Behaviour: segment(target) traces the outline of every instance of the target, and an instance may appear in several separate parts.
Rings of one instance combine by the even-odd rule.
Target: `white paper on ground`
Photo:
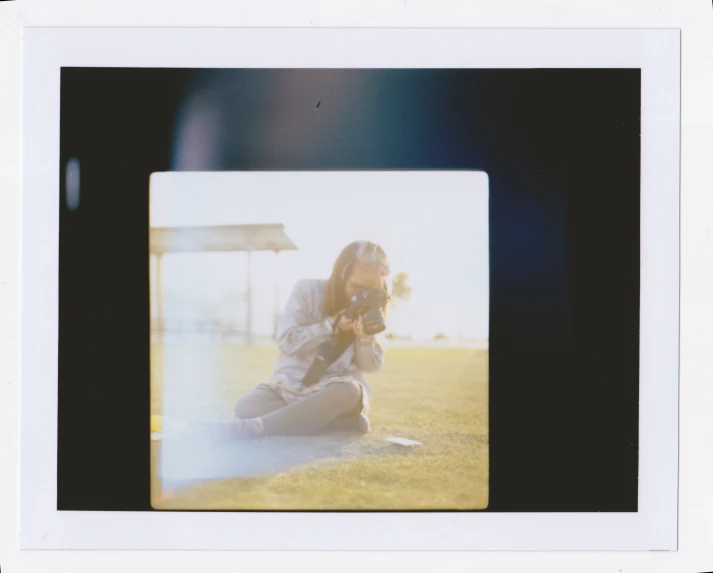
[[[404,438],[396,437],[389,437],[384,440],[394,443],[405,446],[421,445],[421,442]]]

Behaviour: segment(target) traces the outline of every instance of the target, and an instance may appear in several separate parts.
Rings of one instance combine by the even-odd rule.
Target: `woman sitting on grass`
[[[216,425],[221,438],[246,438],[275,434],[306,434],[322,429],[367,433],[371,424],[366,416],[371,392],[363,373],[379,371],[384,361],[384,349],[375,337],[364,332],[363,315],[352,321],[344,315],[352,296],[362,289],[376,289],[389,295],[391,286],[389,263],[383,248],[372,242],[358,241],[345,246],[335,263],[329,280],[301,280],[295,286],[286,307],[278,322],[277,344],[281,354],[270,380],[260,384],[237,402],[235,409],[235,420],[221,422]],[[346,348],[314,384],[303,386],[302,382],[317,355],[322,344],[334,339],[339,350]]]

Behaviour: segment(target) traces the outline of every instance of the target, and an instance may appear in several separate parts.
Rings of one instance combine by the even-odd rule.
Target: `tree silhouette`
[[[394,302],[397,300],[404,301],[408,301],[413,290],[409,283],[410,279],[408,273],[400,272],[393,277],[392,284],[392,298]]]

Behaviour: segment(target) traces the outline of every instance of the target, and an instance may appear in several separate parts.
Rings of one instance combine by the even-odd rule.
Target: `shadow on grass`
[[[359,459],[367,456],[384,455],[411,455],[415,452],[410,448],[384,442],[370,436],[340,432],[336,433],[305,436],[272,436],[251,440],[243,440],[227,443],[215,443],[201,436],[187,436],[164,439],[161,444],[158,465],[158,473],[165,489],[178,490],[203,481],[270,476],[303,467],[340,459]]]

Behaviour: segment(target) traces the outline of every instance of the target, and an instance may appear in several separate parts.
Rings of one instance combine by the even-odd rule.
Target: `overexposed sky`
[[[407,272],[413,291],[410,301],[395,306],[390,318],[394,332],[428,340],[439,331],[451,337],[488,338],[489,280],[488,239],[488,182],[486,173],[469,171],[389,172],[263,172],[157,173],[151,179],[150,226],[176,226],[281,223],[299,250],[280,253],[277,266],[273,252],[252,254],[253,329],[266,335],[272,331],[275,279],[279,288],[279,301],[283,307],[295,281],[301,278],[327,278],[339,251],[352,240],[367,239],[381,244],[391,259],[393,272]],[[211,313],[229,314],[228,308],[242,308],[235,299],[246,289],[246,253],[180,253],[163,256],[163,291],[196,303]],[[152,264],[152,283],[156,272]]]

